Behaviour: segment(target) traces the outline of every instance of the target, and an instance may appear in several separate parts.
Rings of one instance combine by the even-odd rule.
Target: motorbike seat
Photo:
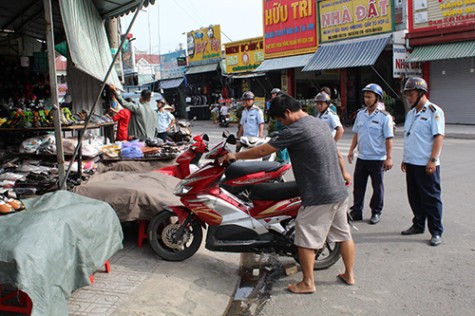
[[[253,186],[250,193],[249,198],[254,201],[257,200],[276,201],[283,200],[299,196],[298,188],[295,180],[290,182],[270,182],[260,183]]]
[[[249,174],[260,172],[270,172],[275,171],[282,167],[286,163],[282,163],[274,161],[239,161],[234,163],[229,166],[225,173],[225,181],[234,179]]]

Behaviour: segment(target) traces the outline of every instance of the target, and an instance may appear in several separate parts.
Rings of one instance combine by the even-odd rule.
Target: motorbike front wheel
[[[337,243],[331,242],[326,241],[323,248],[316,251],[315,260],[314,270],[323,270],[328,268],[335,264],[339,260],[341,256],[340,250],[341,244],[337,242]],[[294,256],[295,261],[300,264],[297,252]]]
[[[202,241],[202,229],[200,223],[193,221],[185,228],[183,235],[178,241],[175,237],[180,226],[177,216],[173,212],[163,211],[153,218],[148,227],[148,238],[153,250],[162,258],[168,261],[182,261],[187,259],[197,252]]]

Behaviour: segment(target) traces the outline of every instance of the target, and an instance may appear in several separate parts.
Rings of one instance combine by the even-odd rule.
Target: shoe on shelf
[[[402,235],[408,235],[421,234],[425,233],[423,232],[425,231],[418,228],[413,225],[409,229],[402,231],[401,232]]]
[[[355,211],[351,211],[349,214],[350,218],[350,220],[355,221],[359,221],[363,220],[363,218],[362,214]]]
[[[369,224],[373,225],[379,223],[380,219],[380,214],[373,214],[369,221]]]
[[[440,235],[433,235],[430,241],[430,245],[433,246],[437,246],[441,244],[442,243],[442,239]]]

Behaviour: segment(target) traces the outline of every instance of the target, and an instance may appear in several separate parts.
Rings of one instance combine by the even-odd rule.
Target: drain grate
[[[284,268],[277,258],[277,255],[272,255],[264,254],[260,255],[254,254],[242,254],[240,266],[240,280],[238,284],[233,297],[230,301],[223,316],[257,316],[262,309],[269,298],[274,281],[282,276]]]

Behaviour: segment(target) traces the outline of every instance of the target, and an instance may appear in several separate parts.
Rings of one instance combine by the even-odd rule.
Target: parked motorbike
[[[228,167],[221,181],[220,186],[231,193],[248,202],[249,190],[254,184],[262,182],[275,181],[283,182],[283,175],[291,168],[290,164],[268,161],[241,161],[235,163]],[[205,134],[203,136],[199,135],[193,137],[194,143],[176,159],[176,164],[171,166],[164,167],[155,171],[183,179],[199,169],[199,162],[203,154],[209,151],[208,148],[209,137]],[[223,141],[216,145],[212,150],[212,152],[223,145]],[[227,137],[228,133],[224,132],[222,137]],[[208,154],[206,157],[209,159]]]
[[[291,256],[298,262],[298,255],[297,248],[294,244],[295,226],[295,220],[301,202],[295,182],[277,183],[263,183],[257,184],[251,189],[250,198],[251,202],[247,203],[220,187],[222,177],[234,164],[228,165],[219,163],[219,157],[225,156],[229,151],[227,144],[235,144],[237,139],[231,134],[221,146],[217,146],[207,155],[215,160],[203,166],[196,172],[184,179],[177,185],[174,194],[181,197],[182,206],[168,206],[151,221],[148,228],[149,241],[154,251],[165,260],[174,261],[182,261],[194,255],[199,248],[203,237],[203,228],[208,228],[205,247],[212,251],[235,252],[269,253],[274,252],[280,255]],[[326,243],[323,249],[316,252],[315,261],[315,269],[327,269],[340,259],[340,243]]]
[[[230,122],[229,116],[221,115],[219,115],[219,126],[224,128],[229,126]]]
[[[263,144],[269,141],[270,139],[269,137],[263,138],[256,137],[250,136],[242,136],[239,141],[241,146],[241,150],[248,150]],[[273,153],[265,157],[257,159],[254,160],[258,161],[275,161],[277,156],[276,157],[276,153]]]

